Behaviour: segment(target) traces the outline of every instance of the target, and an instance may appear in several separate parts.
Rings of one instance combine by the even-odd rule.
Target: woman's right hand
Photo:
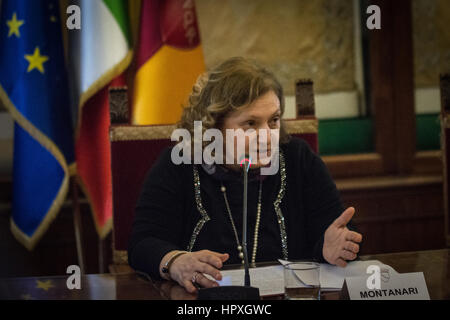
[[[171,278],[185,288],[188,292],[193,293],[197,291],[192,281],[195,274],[195,282],[202,287],[209,288],[218,286],[218,283],[207,278],[204,274],[207,274],[216,280],[221,280],[222,276],[219,270],[223,265],[223,264],[230,256],[226,253],[222,254],[208,250],[200,250],[202,251],[190,252],[183,254],[174,260],[169,270],[169,274]]]

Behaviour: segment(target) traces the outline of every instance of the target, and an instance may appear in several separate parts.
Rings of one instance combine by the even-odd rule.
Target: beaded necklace
[[[255,226],[254,235],[253,249],[252,254],[251,263],[255,264],[258,242],[258,237],[260,220],[261,212],[262,190],[262,180],[260,180],[259,187],[258,199],[257,208],[257,213]],[[244,255],[242,246],[239,240],[238,234],[236,229],[227,197],[226,192],[226,188],[221,181],[221,191],[222,191],[226,206],[230,221],[232,226],[236,241],[239,254],[239,258],[241,259],[242,264],[244,264]]]

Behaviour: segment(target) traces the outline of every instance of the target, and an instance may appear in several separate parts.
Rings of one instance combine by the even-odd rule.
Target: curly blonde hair
[[[271,72],[252,61],[241,57],[234,57],[225,61],[213,69],[200,76],[195,84],[189,97],[188,104],[184,109],[180,120],[176,127],[186,129],[190,132],[192,139],[194,136],[194,121],[202,121],[202,128],[203,132],[211,128],[222,129],[224,119],[231,112],[237,109],[248,105],[261,96],[272,90],[277,96],[280,102],[280,107],[281,115],[283,115],[285,110],[285,104],[283,90],[279,82]],[[285,143],[290,139],[284,128],[283,121],[280,120],[280,143]]]

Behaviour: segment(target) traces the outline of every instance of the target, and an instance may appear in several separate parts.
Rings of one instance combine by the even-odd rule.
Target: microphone
[[[252,163],[251,158],[250,156],[246,154],[242,157],[241,158],[240,163],[241,169],[242,167],[244,171],[248,172],[249,168],[250,168]]]

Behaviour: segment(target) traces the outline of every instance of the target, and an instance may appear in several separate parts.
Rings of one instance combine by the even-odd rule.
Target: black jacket
[[[176,165],[171,162],[171,148],[167,148],[147,175],[137,207],[128,249],[129,263],[134,269],[148,273],[151,277],[159,278],[159,264],[164,255],[172,250],[187,250],[192,240],[193,233],[201,217],[195,197],[193,165],[184,164]],[[284,220],[287,243],[288,259],[311,259],[321,262],[325,261],[322,255],[323,235],[328,226],[344,211],[337,189],[323,161],[313,152],[305,141],[292,137],[288,143],[280,146],[285,159],[286,177],[285,191],[280,207]],[[200,180],[200,200],[210,220],[204,223],[195,240],[192,251],[206,249],[230,254],[230,258],[226,263],[240,263],[236,241],[220,187],[220,180],[206,172],[201,165],[196,165]],[[256,261],[273,261],[283,256],[280,226],[273,204],[279,193],[281,182],[281,169],[277,174],[264,177],[262,189],[262,207]],[[240,241],[242,230],[242,181],[238,178],[222,181],[227,189],[227,195]],[[259,183],[259,179],[250,179],[248,189],[248,250],[250,259],[253,247],[253,240]]]

